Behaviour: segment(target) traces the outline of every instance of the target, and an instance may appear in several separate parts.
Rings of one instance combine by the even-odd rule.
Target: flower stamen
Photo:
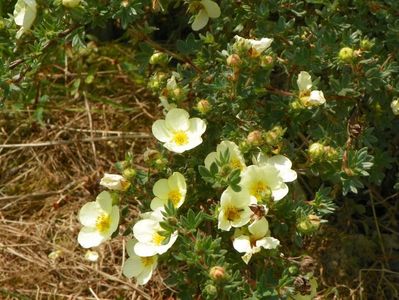
[[[108,231],[110,227],[111,223],[111,219],[109,214],[105,213],[104,213],[97,217],[96,222],[96,228],[100,233],[104,233]]]
[[[176,131],[173,136],[173,141],[174,141],[176,145],[180,146],[188,144],[189,141],[188,136],[186,132],[179,130],[181,131]]]

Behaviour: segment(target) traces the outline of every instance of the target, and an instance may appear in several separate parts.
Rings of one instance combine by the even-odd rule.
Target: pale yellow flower
[[[222,230],[228,231],[233,227],[237,228],[245,225],[250,221],[250,217],[252,213],[249,206],[252,204],[256,203],[256,199],[244,191],[239,192],[235,192],[229,187],[222,193],[221,198],[220,208],[218,218],[218,228]]]
[[[297,83],[299,90],[299,99],[303,105],[309,107],[314,106],[318,106],[323,104],[327,101],[326,100],[322,91],[316,90],[311,91],[313,84],[311,79],[311,75],[307,72],[303,71],[301,71],[298,76]]]
[[[157,255],[151,256],[142,257],[137,255],[134,250],[135,246],[138,242],[135,240],[128,240],[126,247],[129,258],[125,262],[123,266],[123,273],[126,277],[130,278],[134,277],[139,285],[144,285],[149,281],[152,276],[153,272],[157,266]]]
[[[81,246],[85,248],[95,247],[108,240],[118,227],[119,221],[119,207],[116,205],[112,206],[112,198],[109,192],[104,191],[97,196],[96,201],[86,203],[81,209],[79,213],[79,220],[84,226],[80,231],[78,237],[78,241]]]
[[[152,133],[159,141],[163,142],[164,147],[173,152],[181,153],[194,148],[203,142],[201,136],[206,130],[206,125],[204,121],[198,118],[189,118],[188,112],[183,109],[173,108],[167,114],[164,120],[156,120],[152,126]]]
[[[153,192],[156,197],[152,200],[151,205],[151,209],[155,210],[164,207],[170,200],[176,208],[179,208],[183,203],[185,199],[187,188],[185,179],[183,175],[179,172],[175,172],[167,179],[161,179],[156,182],[153,187]]]
[[[222,141],[221,143],[217,145],[216,152],[213,152],[209,153],[205,159],[205,168],[210,169],[211,164],[215,162],[219,158],[221,154],[224,154],[227,150],[229,153],[229,159],[228,166],[232,169],[238,169],[242,170],[246,167],[244,158],[243,157],[240,151],[238,146],[233,142],[229,141]]]
[[[250,259],[251,259],[252,255],[261,251],[261,248],[268,249],[274,249],[281,243],[276,238],[270,237],[269,226],[267,221],[265,217],[263,217],[255,221],[248,226],[248,234],[244,234],[239,230],[235,233],[235,237],[233,242],[233,246],[237,251],[241,253],[246,253],[241,257],[247,265]]]
[[[135,254],[141,257],[146,257],[153,256],[157,254],[162,254],[168,251],[169,248],[172,247],[178,236],[177,231],[171,234],[168,243],[164,244],[166,237],[160,234],[163,230],[160,225],[160,222],[164,220],[160,209],[147,214],[144,214],[144,218],[136,223],[133,228],[133,232],[134,236],[137,240],[137,242],[134,246],[134,250]]]
[[[117,174],[111,174],[105,173],[103,177],[100,182],[100,186],[101,185],[111,190],[124,191],[125,191],[129,188],[130,184],[130,182],[122,176]]]

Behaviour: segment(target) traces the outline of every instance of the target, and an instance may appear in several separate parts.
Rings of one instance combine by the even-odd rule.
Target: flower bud
[[[320,224],[320,219],[318,216],[311,214],[300,220],[300,221],[297,225],[297,227],[298,231],[304,234],[310,234],[314,232],[319,228]]]
[[[399,115],[399,98],[397,98],[392,101],[390,106],[391,106],[392,111],[394,115]]]
[[[78,6],[79,6],[80,2],[80,0],[62,0],[62,5],[69,8],[74,8]]]
[[[173,89],[171,92],[171,96],[177,101],[183,100],[184,96],[185,98],[185,93],[183,89],[178,87],[178,88]]]
[[[166,65],[168,62],[168,57],[165,53],[161,52],[155,52],[150,58],[149,63],[153,65]]]
[[[343,47],[339,52],[338,56],[341,61],[347,63],[353,62],[352,61],[354,57],[354,50],[351,48],[347,47]]]
[[[116,174],[111,174],[105,173],[103,177],[100,182],[100,186],[101,185],[111,190],[124,191],[128,189],[130,185],[130,183],[127,179],[120,175]]]
[[[295,265],[293,265],[289,267],[288,270],[291,275],[295,275],[298,274],[298,267]]]
[[[212,296],[217,296],[218,292],[216,286],[215,286],[212,284],[208,284],[205,286],[205,290],[204,290],[207,295]]]
[[[212,107],[208,100],[204,99],[201,99],[197,104],[197,109],[201,114],[205,114],[210,111]]]
[[[235,67],[239,66],[242,62],[240,56],[236,54],[231,54],[233,55],[228,56],[227,60],[226,58],[227,65],[234,67]]]
[[[258,146],[262,144],[263,142],[262,134],[261,131],[257,130],[254,130],[248,134],[247,139],[248,144],[254,146]]]
[[[209,274],[210,278],[215,281],[219,281],[225,279],[226,277],[226,272],[224,268],[220,266],[215,266],[210,269]]]
[[[135,177],[137,172],[136,171],[136,170],[132,168],[128,168],[124,170],[122,174],[124,178],[128,179],[129,180],[130,180]]]
[[[365,51],[367,51],[371,49],[374,45],[374,42],[371,41],[367,39],[364,39],[360,41],[360,48]]]
[[[324,155],[324,145],[320,143],[316,142],[316,143],[311,144],[308,149],[308,153],[311,160],[313,161],[317,161],[321,160]]]
[[[267,131],[264,135],[265,140],[268,145],[273,146],[279,143],[281,140],[286,130],[280,126],[274,126],[271,130]]]
[[[260,59],[260,63],[261,67],[262,67],[266,69],[271,69],[273,67],[274,63],[274,58],[272,56],[268,55],[264,56],[263,55]]]
[[[154,73],[150,78],[148,84],[148,88],[155,92],[157,92],[162,88],[165,83],[166,79],[166,74],[161,72],[156,72],[158,73]]]

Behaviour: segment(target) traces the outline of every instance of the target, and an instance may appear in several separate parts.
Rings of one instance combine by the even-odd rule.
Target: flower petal
[[[198,31],[205,27],[208,22],[209,18],[208,14],[205,9],[201,9],[194,19],[194,21],[191,26],[194,31]]]
[[[110,227],[108,233],[111,236],[117,229],[119,224],[120,214],[119,208],[116,204],[115,206],[113,206],[110,214],[110,218],[111,222]]]
[[[283,198],[287,195],[289,191],[288,187],[285,183],[281,183],[278,187],[274,187],[272,190],[272,194],[275,202],[276,201],[281,200]]]
[[[185,178],[182,174],[178,172],[174,172],[168,179],[168,184],[171,189],[178,189],[180,192],[185,194],[186,190],[186,183]]]
[[[134,247],[137,242],[137,240],[133,239],[129,239],[126,244],[126,250],[130,258],[131,257],[137,255],[134,252]]]
[[[133,227],[133,234],[136,239],[140,242],[144,243],[148,243],[152,241],[153,235],[157,226],[159,226],[159,222],[155,220],[151,219],[145,219],[138,221]],[[141,256],[140,254],[136,253],[137,255]]]
[[[156,139],[164,143],[170,141],[172,138],[172,134],[166,126],[166,124],[165,120],[158,120],[154,122],[152,126],[152,132]]]
[[[189,120],[189,125],[188,134],[194,136],[201,136],[206,130],[206,122],[199,118],[192,118],[190,119]]]
[[[217,152],[212,152],[210,153],[206,156],[206,157],[204,161],[205,167],[209,170],[212,163],[215,162],[216,162],[217,154]]]
[[[110,193],[106,191],[103,191],[96,197],[96,201],[100,206],[103,211],[107,213],[110,213],[112,209],[112,198]]]
[[[153,193],[155,196],[164,200],[168,198],[168,194],[170,190],[169,184],[168,183],[168,179],[160,179],[154,184],[153,189]]]
[[[167,203],[168,202],[157,197],[156,197],[154,198],[153,198],[150,204],[150,207],[152,210],[163,209],[163,208]]]
[[[258,247],[262,247],[266,249],[273,249],[277,248],[280,244],[280,242],[278,239],[271,237],[266,237],[262,239],[256,241],[256,246]]]
[[[220,211],[218,218],[218,227],[219,229],[227,231],[231,229],[231,225],[230,221],[227,220],[227,218],[225,218],[224,213],[223,211]]]
[[[135,277],[139,275],[144,269],[144,267],[139,256],[135,255],[135,256],[128,258],[124,263],[122,271],[125,276],[129,278]]]
[[[176,108],[172,108],[167,114],[165,118],[166,126],[168,129],[175,130],[175,131],[180,130],[184,131],[188,130],[190,124],[189,123],[189,115],[187,111],[183,109]]]
[[[99,245],[104,241],[108,239],[102,235],[94,228],[87,227],[83,227],[80,231],[78,235],[78,243],[84,248],[85,248],[95,247]]]
[[[144,285],[151,279],[153,271],[156,268],[152,266],[148,266],[150,267],[145,267],[142,271],[136,278],[137,283],[140,285]]]
[[[314,90],[316,91],[312,91],[308,100],[309,104],[312,105],[316,106],[317,105],[321,105],[325,103],[326,101],[326,100],[322,91]]]
[[[268,222],[265,217],[263,217],[260,219],[255,221],[247,227],[252,236],[257,240],[262,238],[266,235],[269,230],[269,226]]]
[[[241,253],[243,253],[250,252],[251,250],[250,238],[249,237],[245,235],[242,235],[234,239],[233,244],[234,249]]]
[[[81,208],[79,213],[79,217],[78,217],[81,224],[88,227],[95,227],[98,216],[102,214],[103,213],[100,206],[97,202],[88,202]]]
[[[312,85],[311,75],[307,72],[305,71],[301,71],[298,76],[297,83],[298,87],[300,91],[306,91],[311,89]]]
[[[154,245],[147,243],[145,243],[137,242],[134,247],[134,251],[138,256],[145,257],[153,256],[157,254],[157,247],[154,246]]]
[[[221,11],[219,6],[216,2],[209,0],[202,0],[201,2],[206,11],[209,18],[217,18],[221,15]]]

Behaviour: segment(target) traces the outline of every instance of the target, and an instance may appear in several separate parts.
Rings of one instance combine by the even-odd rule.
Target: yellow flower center
[[[225,215],[226,219],[230,221],[234,221],[240,218],[241,214],[241,213],[243,210],[244,209],[239,209],[236,207],[230,206],[226,208],[225,209]]]
[[[146,267],[153,265],[154,263],[155,258],[152,256],[148,257],[140,257],[142,264]]]
[[[153,239],[154,240],[152,240],[154,244],[158,246],[162,244],[162,243],[165,239],[165,237],[161,235],[157,232],[155,234],[154,232]]]
[[[171,190],[168,194],[168,200],[169,200],[173,203],[175,207],[177,206],[182,196],[180,192],[177,190]]]
[[[243,168],[243,166],[239,159],[235,158],[233,158],[230,160],[230,164],[231,168],[236,169],[238,169],[242,170]]]
[[[96,222],[96,229],[101,233],[103,233],[109,230],[111,223],[111,219],[109,214],[105,213],[104,213],[97,217]]]
[[[250,190],[250,194],[256,197],[258,199],[256,200],[261,200],[262,198],[269,197],[271,193],[270,194],[270,190],[266,183],[262,181],[255,181],[251,186]]]
[[[187,133],[181,130],[179,131],[177,131],[174,133],[173,140],[174,141],[176,145],[180,146],[188,144],[188,138]]]

